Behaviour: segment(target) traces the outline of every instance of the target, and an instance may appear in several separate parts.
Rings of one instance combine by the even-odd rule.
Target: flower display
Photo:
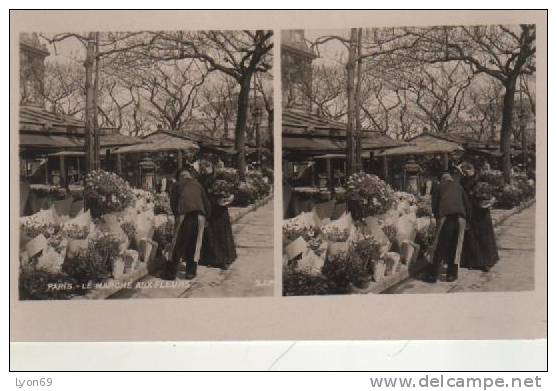
[[[155,228],[153,236],[153,240],[159,244],[159,249],[164,249],[167,245],[171,243],[174,235],[174,225],[169,219],[166,223],[159,225]]]
[[[20,224],[21,233],[29,238],[34,238],[41,234],[42,234],[48,239],[53,236],[58,235],[62,229],[62,227],[60,224],[53,222],[47,222],[37,219],[29,218]]]
[[[136,233],[136,228],[134,224],[130,221],[123,221],[120,226],[128,238],[131,244],[132,243],[135,237]]]
[[[476,183],[473,187],[470,192],[470,196],[480,203],[486,201],[491,200],[495,195],[496,190],[494,186],[489,183],[480,181]]]
[[[418,200],[416,196],[410,193],[405,192],[401,191],[395,191],[393,195],[395,200],[398,202],[405,202],[409,205],[416,205],[418,204]]]
[[[112,276],[112,261],[120,254],[120,239],[115,235],[111,233],[99,232],[95,238],[90,238],[87,251],[80,253],[71,259],[66,259],[61,269],[68,275],[80,282],[99,281]]]
[[[496,189],[502,189],[504,186],[504,179],[502,171],[490,169],[488,170],[483,170],[480,172],[478,180],[481,182],[485,182],[490,184]]]
[[[322,233],[325,239],[332,242],[344,242],[348,240],[350,233],[349,229],[340,227],[332,224],[325,225],[322,230]]]
[[[236,187],[236,184],[232,182],[229,182],[223,179],[216,179],[212,184],[208,190],[211,195],[220,199],[228,198],[233,195]]]
[[[248,183],[255,189],[257,198],[261,198],[265,196],[269,193],[271,187],[268,181],[268,178],[264,177],[261,171],[256,170],[252,170],[247,172],[246,177],[246,182]]]
[[[171,214],[172,212],[171,213],[170,201],[168,193],[164,192],[163,193],[159,193],[155,194],[154,199],[154,213],[157,214]]]
[[[306,218],[305,214],[301,214],[291,219],[285,220],[282,228],[284,237],[287,241],[291,241],[296,239],[301,236],[304,240],[308,241],[314,238],[318,235],[318,231],[314,224],[309,220],[311,219]]]
[[[350,176],[347,181],[347,187],[349,192],[357,194],[361,199],[361,206],[364,217],[381,214],[384,213],[392,207],[396,200],[394,192],[391,187],[377,176],[361,172],[359,172]]]
[[[373,274],[374,265],[376,261],[380,259],[381,256],[382,244],[378,241],[371,235],[363,234],[359,239],[355,241],[351,244],[349,252],[349,256],[356,256],[360,258],[365,264],[365,269],[366,273]]]
[[[80,240],[82,239],[86,239],[90,232],[90,227],[85,225],[73,224],[65,224],[62,229],[62,235],[69,239],[76,239]]]
[[[240,182],[238,173],[236,169],[227,167],[223,167],[215,170],[215,178],[223,180],[235,186],[237,186]]]
[[[417,217],[432,217],[433,215],[431,203],[431,198],[429,197],[418,197],[417,201],[416,216]]]
[[[247,182],[241,182],[235,190],[234,195],[234,204],[237,206],[244,207],[254,203],[257,199],[258,194],[256,189],[251,183]]]
[[[89,173],[85,179],[86,184],[84,194],[86,203],[90,209],[93,216],[97,217],[103,214],[121,211],[131,205],[136,198],[129,183],[115,173],[108,172],[101,170],[97,170]]]
[[[382,227],[383,232],[384,232],[388,239],[391,243],[395,242],[397,239],[398,232],[397,228],[395,224],[387,224]]]

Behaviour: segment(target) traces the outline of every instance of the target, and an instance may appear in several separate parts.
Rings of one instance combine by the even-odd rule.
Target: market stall
[[[356,204],[347,203],[345,208],[341,209],[332,201],[317,203],[310,211],[302,212],[283,222],[283,295],[295,295],[338,294],[380,292],[390,283],[396,283],[398,276],[407,276],[415,271],[433,240],[436,227],[428,199],[401,192],[396,192],[385,182],[373,174],[357,173],[347,179],[348,198]]]

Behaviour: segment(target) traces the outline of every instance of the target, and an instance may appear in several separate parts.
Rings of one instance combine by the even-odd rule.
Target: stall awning
[[[431,136],[425,134],[425,136],[414,139],[407,145],[391,148],[378,153],[376,156],[386,156],[419,155],[450,153],[464,150],[459,144]]]
[[[299,137],[283,137],[282,142],[283,151],[292,152],[317,153],[323,153],[344,150],[344,144],[342,141],[329,138],[300,137]]]
[[[79,137],[68,135],[54,135],[35,133],[20,133],[19,138],[20,138],[19,143],[20,147],[25,148],[33,148],[56,149],[79,148],[83,147],[83,142],[81,137]]]
[[[113,152],[116,154],[145,153],[151,153],[182,150],[185,151],[193,151],[199,149],[198,145],[192,141],[163,132],[157,132],[145,137],[141,143],[118,148]]]

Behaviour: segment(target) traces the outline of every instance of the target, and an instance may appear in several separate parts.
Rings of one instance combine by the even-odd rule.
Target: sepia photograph
[[[545,11],[354,10],[350,11],[36,10],[10,12],[10,337],[12,342],[202,341],[386,341],[543,339],[547,334],[547,53],[547,27]],[[242,360],[224,360],[224,368],[243,366]]]
[[[20,300],[228,297],[269,296],[273,294],[273,78],[272,74],[273,36],[272,30],[202,31],[173,31],[26,32],[19,34],[19,178],[20,198],[18,288]]]
[[[358,28],[335,30],[285,30],[281,31],[283,247],[283,296],[398,293],[429,293],[525,291],[534,290],[536,185],[536,26],[531,24]]]

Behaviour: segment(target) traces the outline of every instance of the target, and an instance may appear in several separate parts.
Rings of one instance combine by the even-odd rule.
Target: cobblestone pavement
[[[225,271],[220,269],[198,266],[198,276],[193,280],[189,281],[178,279],[174,282],[167,282],[155,276],[147,276],[140,281],[146,287],[123,290],[112,296],[111,299],[130,298],[167,298],[190,297],[233,297],[256,296],[269,296],[273,294],[273,199],[270,199],[266,204],[249,213],[233,225],[233,231],[237,249],[238,259]]]
[[[535,261],[534,257],[535,243],[535,203],[519,213],[510,217],[495,229],[500,260],[489,272],[485,272],[476,270],[460,269],[458,281],[450,283],[442,280],[435,284],[426,283],[417,278],[409,280],[391,289],[387,293],[434,293],[457,292],[486,292],[534,290],[534,267]],[[494,211],[492,218],[497,215],[498,211]]]

